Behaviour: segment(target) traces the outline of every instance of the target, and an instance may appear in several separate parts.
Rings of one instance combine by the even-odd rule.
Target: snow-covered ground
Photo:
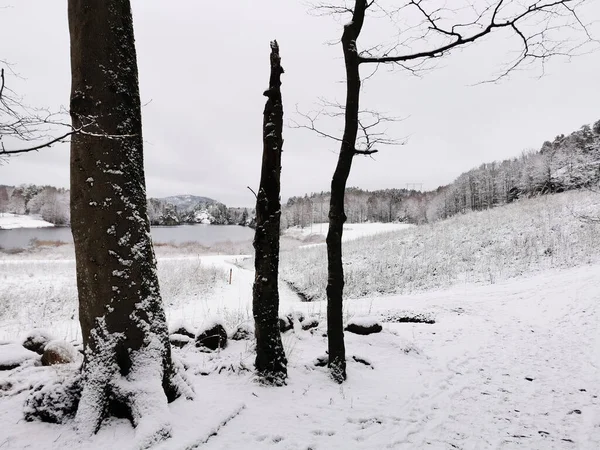
[[[484,285],[463,281],[452,286],[413,294],[348,299],[345,303],[346,321],[367,317],[381,321],[383,332],[364,337],[346,332],[349,380],[341,386],[332,383],[325,368],[315,366],[315,360],[325,354],[325,301],[304,303],[281,282],[281,314],[295,311],[320,321],[318,328],[306,332],[298,326],[282,335],[289,364],[288,386],[270,389],[255,383],[252,373],[253,355],[252,341],[234,341],[217,353],[200,353],[194,346],[174,350],[174,355],[185,363],[197,394],[194,401],[178,400],[169,406],[173,437],[157,447],[161,449],[429,449],[600,449],[600,264],[579,259],[575,267],[543,267]],[[0,360],[4,341],[18,341],[33,327],[47,328],[62,340],[79,340],[73,260],[32,259],[21,255],[0,256]],[[211,317],[220,316],[231,333],[239,323],[251,322],[252,271],[244,267],[241,256],[159,256],[159,277],[170,324],[185,322],[196,329]],[[125,419],[110,419],[90,441],[78,436],[71,423],[55,425],[23,421],[23,405],[30,387],[41,380],[59,379],[77,368],[69,366],[37,367],[31,365],[0,373],[0,450],[29,448],[136,449],[140,438]],[[393,318],[405,314],[426,314],[436,323],[394,323]],[[574,253],[578,246],[555,245],[554,256],[568,247]],[[485,222],[473,232],[498,229]]]
[[[0,229],[33,228],[38,228],[51,227],[55,226],[51,223],[47,222],[36,216],[22,215],[13,214],[9,213],[0,213]]]
[[[397,231],[406,229],[414,226],[414,225],[402,223],[362,223],[358,224],[348,223],[343,225],[343,241],[353,240],[362,237],[375,235],[392,231]],[[306,241],[320,237],[326,237],[328,230],[328,223],[315,223],[303,228],[297,226],[288,228],[283,233],[284,236]]]
[[[265,388],[253,382],[251,371],[253,355],[249,341],[234,342],[217,354],[198,353],[193,347],[174,351],[187,364],[198,397],[195,401],[178,400],[170,406],[174,437],[158,448],[171,449],[189,448],[206,441],[202,447],[218,449],[378,449],[382,448],[545,449],[600,449],[600,319],[599,264],[560,271],[552,270],[538,275],[489,286],[465,286],[424,294],[347,301],[347,317],[385,317],[404,311],[428,314],[436,320],[436,324],[383,323],[384,332],[364,337],[346,333],[349,362],[349,381],[340,388],[329,379],[326,369],[314,367],[314,360],[325,353],[324,303],[296,303],[291,294],[283,296],[282,311],[293,309],[321,319],[321,325],[314,332],[298,330],[286,332],[282,337],[289,361],[289,385],[283,388]],[[22,421],[22,408],[29,382],[63,376],[65,368],[30,367],[0,374],[0,386],[13,386],[0,392],[0,421],[3,425],[0,448],[136,448],[136,435],[126,421],[113,419],[90,441],[81,441],[69,424],[53,425]],[[221,292],[192,310],[176,309],[170,312],[171,320],[198,319],[213,313],[238,315],[232,324],[247,315],[252,275],[230,265],[234,271],[232,285],[225,284]],[[213,262],[226,268],[228,263],[219,258]],[[371,366],[356,361],[355,356]]]

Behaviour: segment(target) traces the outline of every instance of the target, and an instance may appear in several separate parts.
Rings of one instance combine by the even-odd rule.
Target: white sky
[[[342,101],[344,70],[340,45],[324,45],[341,34],[341,24],[333,19],[310,16],[303,1],[249,0],[207,2],[187,0],[133,0],[142,103],[150,102],[143,110],[147,188],[149,197],[189,193],[215,198],[231,206],[251,206],[255,198],[245,187],[258,185],[262,147],[261,126],[269,68],[269,40],[278,39],[285,73],[282,87],[286,119],[294,118],[295,104],[308,111],[319,97]],[[472,85],[491,77],[517,44],[500,33],[445,59],[440,67],[421,78],[383,70],[365,84],[362,106],[408,118],[388,128],[393,137],[407,137],[407,145],[385,149],[372,158],[356,158],[348,185],[369,189],[406,187],[406,183],[422,183],[427,190],[452,181],[459,174],[482,163],[519,155],[526,148],[539,148],[544,141],[600,119],[598,78],[600,71],[600,52],[566,61],[557,58],[547,65],[545,77],[538,79],[536,71],[518,72],[500,84]],[[11,7],[0,10],[0,59],[8,59],[25,81],[9,80],[30,105],[54,108],[68,104],[70,86],[69,41],[65,0],[1,0]],[[337,157],[337,144],[318,138],[305,130],[285,129],[282,178],[282,198],[328,189]],[[35,183],[69,187],[68,143],[38,152],[21,156],[0,167],[0,184]],[[600,18],[600,2],[591,0],[583,19]],[[370,21],[364,31],[365,40],[381,32],[379,25]],[[591,28],[600,38],[600,25]]]

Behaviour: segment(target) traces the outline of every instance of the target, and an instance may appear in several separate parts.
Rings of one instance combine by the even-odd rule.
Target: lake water
[[[212,225],[197,224],[169,227],[152,227],[151,232],[154,243],[170,243],[179,244],[185,242],[196,242],[205,246],[211,246],[217,243],[229,241],[236,242],[252,240],[254,236],[254,230],[248,227],[233,225]],[[8,249],[13,248],[22,248],[27,247],[32,239],[73,243],[70,227],[52,227],[50,228],[25,228],[6,230],[0,230],[0,247]]]

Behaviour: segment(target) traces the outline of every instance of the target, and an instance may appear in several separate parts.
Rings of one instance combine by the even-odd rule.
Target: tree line
[[[503,205],[523,198],[595,186],[600,182],[600,120],[591,125],[585,125],[568,135],[559,135],[552,141],[545,141],[540,149],[525,151],[518,157],[483,164],[460,175],[451,183],[426,192],[403,189],[362,190],[356,186],[345,189],[345,211],[348,223],[377,222],[401,222],[421,224],[447,218],[459,213],[481,210]],[[330,192],[319,192],[289,198],[282,210],[282,228],[297,226],[304,228],[316,223],[326,223],[329,212]]]
[[[460,175],[452,184],[438,188],[430,198],[427,207],[427,222],[446,218],[459,213],[486,209],[506,204],[523,198],[595,186],[600,182],[600,120],[591,125],[585,125],[567,136],[559,135],[552,141],[545,141],[540,150],[531,150],[523,152],[521,156],[497,162],[487,163]]]

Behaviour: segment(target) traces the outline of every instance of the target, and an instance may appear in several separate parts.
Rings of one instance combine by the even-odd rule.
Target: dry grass
[[[36,238],[32,238],[29,243],[29,246],[34,248],[47,247],[54,247],[54,248],[67,245],[73,245],[69,243],[64,241],[56,240],[41,240]]]

